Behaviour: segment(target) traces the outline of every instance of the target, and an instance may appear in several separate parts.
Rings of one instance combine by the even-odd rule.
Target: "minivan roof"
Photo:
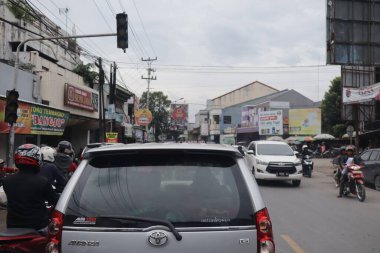
[[[86,154],[99,153],[106,151],[122,151],[143,150],[196,150],[224,152],[229,152],[234,154],[240,157],[241,155],[239,151],[231,145],[217,144],[193,143],[146,143],[144,144],[135,144],[113,145],[109,145],[91,149],[86,152]]]
[[[255,143],[260,144],[277,144],[284,145],[288,145],[287,143],[280,141],[254,141]]]

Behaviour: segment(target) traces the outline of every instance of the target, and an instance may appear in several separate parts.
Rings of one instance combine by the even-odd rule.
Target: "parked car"
[[[376,190],[380,191],[380,149],[370,149],[365,151],[359,156],[359,157],[361,161],[364,165],[363,172],[365,180],[365,183],[369,184],[374,186]]]
[[[286,143],[277,141],[254,141],[249,144],[248,149],[249,158],[252,159],[253,166],[252,171],[256,179],[261,180],[291,180],[294,186],[299,186],[301,182],[302,176],[302,165],[300,159],[297,158],[294,151]]]
[[[271,221],[255,180],[247,168],[240,152],[230,146],[201,144],[142,144],[116,145],[91,149],[84,154],[84,158],[62,194],[54,212],[49,228],[49,237],[48,252],[124,252],[127,247],[130,252],[269,252],[274,252],[274,245]]]

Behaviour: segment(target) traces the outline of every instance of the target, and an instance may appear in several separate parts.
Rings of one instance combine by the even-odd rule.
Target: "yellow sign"
[[[106,132],[106,142],[109,143],[118,143],[118,133],[116,132]]]
[[[316,135],[321,133],[321,110],[318,108],[310,108],[306,109],[289,109],[289,135]]]
[[[144,109],[139,109],[135,114],[135,120],[136,124],[143,126],[149,125],[152,120],[153,119],[152,114],[149,109],[143,108]]]

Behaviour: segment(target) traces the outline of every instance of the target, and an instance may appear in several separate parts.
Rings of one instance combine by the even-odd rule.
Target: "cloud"
[[[85,44],[80,39],[79,43],[96,51],[101,51],[103,56],[117,62],[136,63],[136,65],[120,64],[124,79],[133,91],[140,93],[146,89],[146,82],[140,79],[142,74],[146,74],[145,64],[140,62],[141,57],[158,57],[158,61],[152,65],[214,65],[237,66],[275,66],[316,65],[325,63],[325,1],[315,0],[240,0],[236,1],[226,0],[197,0],[189,1],[167,0],[134,0],[156,53],[151,48],[140,23],[139,18],[132,1],[123,1],[109,0],[115,12],[121,12],[123,7],[129,15],[129,21],[132,28],[129,32],[130,47],[124,55],[116,46],[115,38],[95,38]],[[321,99],[333,76],[339,75],[339,67],[315,69],[307,71],[290,71],[285,73],[277,72],[275,68],[269,73],[218,73],[183,72],[163,70],[158,67],[157,80],[152,82],[152,89],[165,91],[173,101],[184,96],[186,101],[205,105],[207,98],[213,98],[254,81],[259,80],[278,89],[291,88],[295,87],[298,91],[314,100]],[[80,1],[66,0],[64,7],[69,7],[69,17],[86,33],[98,33],[111,32],[93,2],[89,0]],[[113,14],[105,1],[96,0],[112,29],[116,26]],[[58,17],[58,9],[46,1],[46,6],[55,11]],[[56,18],[46,13],[54,21],[58,22]],[[59,1],[53,0],[56,4],[61,5]],[[98,47],[93,46],[94,41]]]

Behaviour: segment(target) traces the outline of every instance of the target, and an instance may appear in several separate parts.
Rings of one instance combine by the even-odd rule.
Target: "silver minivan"
[[[63,192],[54,212],[49,227],[49,241],[46,252],[92,252],[122,253],[169,252],[177,253],[228,252],[250,253],[255,252],[275,252],[271,221],[254,178],[247,168],[242,156],[237,150],[230,146],[202,144],[172,144],[133,144],[102,147],[89,150]]]

